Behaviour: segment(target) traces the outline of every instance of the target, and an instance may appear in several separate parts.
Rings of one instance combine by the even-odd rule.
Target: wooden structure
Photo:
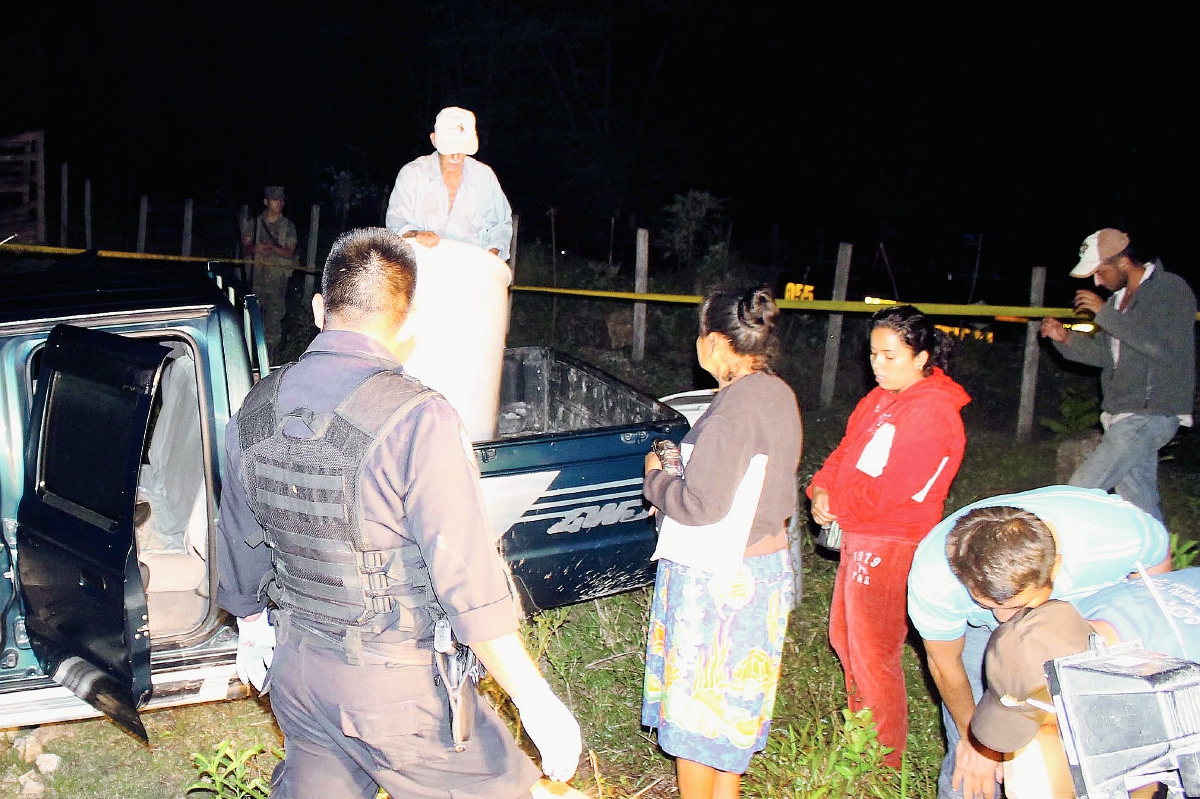
[[[842,341],[843,314],[833,313],[829,317],[820,391],[820,403],[822,408],[828,408],[833,402]],[[853,245],[849,243],[841,243],[839,246],[832,299],[835,303],[845,301],[847,292]]]
[[[1040,319],[1032,319],[1026,323],[1026,337],[1017,426],[1017,439],[1022,442],[1029,442],[1032,438],[1038,369],[1041,353],[1039,342]],[[1046,277],[1046,267],[1032,267],[1030,305],[1035,308],[1043,306]]]
[[[637,231],[636,245],[635,292],[640,293],[648,293],[649,230],[640,227]],[[632,358],[635,361],[643,361],[645,352],[647,303],[643,302],[634,302],[633,325]]]
[[[0,241],[15,234],[19,243],[42,245],[46,243],[44,131],[34,131],[0,139]]]

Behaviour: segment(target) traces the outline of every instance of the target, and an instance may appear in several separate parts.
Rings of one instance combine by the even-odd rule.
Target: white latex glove
[[[511,698],[518,709],[524,729],[539,750],[542,760],[542,772],[551,779],[562,782],[568,781],[575,773],[582,750],[581,734],[579,725],[572,713],[552,691],[543,678]]]
[[[263,611],[252,622],[242,618],[236,619],[239,634],[236,658],[236,665],[238,677],[244,684],[251,685],[261,693],[273,656],[273,650],[276,644],[275,632],[269,621],[267,612]]]

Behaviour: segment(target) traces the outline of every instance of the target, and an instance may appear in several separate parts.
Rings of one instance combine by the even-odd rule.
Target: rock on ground
[[[34,762],[37,768],[41,773],[46,775],[53,774],[61,766],[62,760],[59,755],[50,753],[39,755]]]
[[[65,724],[53,724],[39,727],[30,733],[30,736],[35,738],[44,745],[53,740],[60,738],[73,739],[76,735],[76,731],[72,726]]]
[[[22,787],[20,797],[39,797],[43,795],[45,791],[45,786],[38,780],[36,771],[30,770],[19,777],[19,781]]]
[[[1102,435],[1099,431],[1089,431],[1085,433],[1063,441],[1058,447],[1056,461],[1056,476],[1059,484],[1066,484],[1073,473],[1094,451],[1100,443]]]
[[[20,737],[13,741],[13,748],[25,763],[33,763],[44,751],[42,743],[31,735],[30,736]]]

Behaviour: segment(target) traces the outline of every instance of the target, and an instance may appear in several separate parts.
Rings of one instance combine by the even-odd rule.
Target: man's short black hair
[[[1136,266],[1141,266],[1143,263],[1139,258],[1132,244],[1130,244],[1120,252],[1108,259],[1107,262],[1115,266],[1119,263],[1122,258],[1127,258]]]
[[[346,232],[334,242],[324,268],[321,290],[326,311],[346,321],[356,322],[370,316],[380,316],[389,324],[397,326],[403,323],[412,301],[416,280],[416,262],[412,247],[397,234],[384,228],[363,228]]]

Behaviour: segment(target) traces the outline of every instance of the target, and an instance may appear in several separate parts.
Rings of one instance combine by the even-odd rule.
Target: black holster
[[[439,674],[447,692],[449,703],[449,714],[455,751],[463,752],[472,735],[478,698],[479,664],[473,651],[468,647],[456,644],[450,653],[435,652],[435,660]]]

